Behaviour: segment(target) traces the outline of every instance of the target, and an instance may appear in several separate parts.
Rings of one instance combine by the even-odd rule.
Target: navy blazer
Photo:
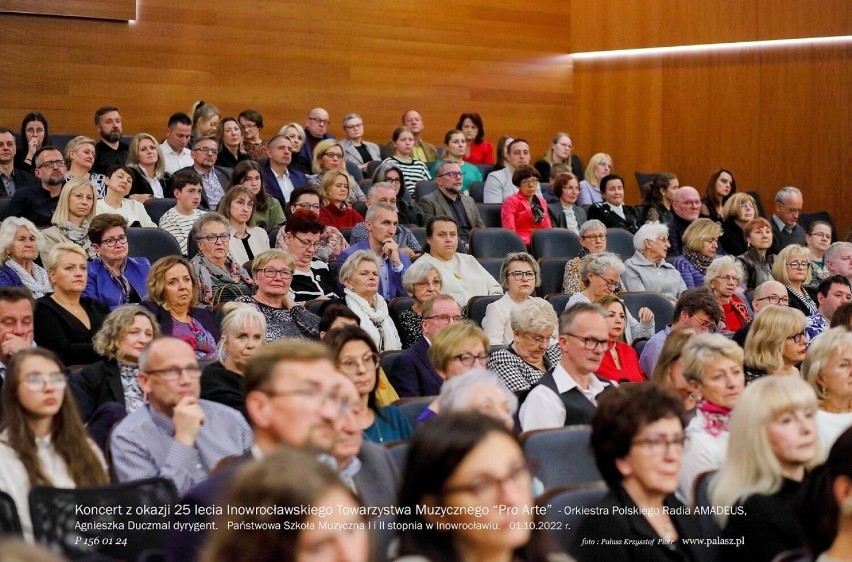
[[[97,259],[89,263],[87,274],[87,284],[82,296],[97,300],[108,306],[111,311],[123,304],[123,294],[121,289],[101,260]],[[124,276],[139,295],[141,301],[147,297],[147,279],[151,266],[149,259],[142,257],[128,257],[124,272]]]
[[[417,340],[413,346],[404,351],[397,357],[389,374],[389,380],[400,397],[435,396],[439,394],[443,381],[429,361],[427,354],[430,345],[424,336]]]
[[[391,282],[390,295],[387,300],[389,301],[397,297],[408,297],[410,296],[403,286],[402,279],[405,272],[411,265],[410,257],[400,251],[400,257],[403,267],[402,271],[398,272],[393,271],[389,263],[389,277]],[[369,240],[364,240],[356,244],[350,246],[341,253],[339,257],[338,263],[342,266],[350,255],[356,251],[361,250],[371,250]],[[379,284],[379,295],[384,296],[382,282],[380,275]],[[342,285],[341,288],[341,295],[342,293]]]
[[[268,159],[261,167],[261,173],[267,194],[277,199],[281,205],[283,210],[287,208],[288,201],[286,200],[275,175],[271,168]],[[303,173],[292,168],[288,168],[289,175],[295,189],[307,186],[307,176]]]

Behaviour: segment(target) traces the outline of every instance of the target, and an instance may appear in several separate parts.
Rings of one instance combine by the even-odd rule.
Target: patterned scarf
[[[47,272],[42,268],[36,264],[32,264],[32,275],[28,274],[25,269],[12,259],[8,259],[4,264],[17,273],[24,286],[31,291],[33,298],[39,298],[53,292],[53,290]]]
[[[704,428],[706,432],[712,436],[717,437],[723,432],[729,431],[729,426],[731,409],[709,403],[703,400],[698,402],[697,409],[705,416],[705,423]]]
[[[141,407],[144,403],[144,397],[141,389],[138,383],[137,377],[139,370],[138,365],[119,363],[120,376],[124,394],[126,408],[128,413],[133,412]]]
[[[95,259],[99,256],[92,247],[90,239],[88,238],[89,222],[84,220],[79,227],[67,221],[64,225],[56,225],[60,232],[67,238],[74,243],[82,247],[91,261]]]
[[[706,275],[707,269],[715,257],[709,257],[684,247],[683,255],[695,268],[703,274]]]
[[[730,306],[732,310],[737,317],[741,324],[745,325],[751,322],[751,318],[747,308],[741,300],[737,296],[733,296],[730,302]]]

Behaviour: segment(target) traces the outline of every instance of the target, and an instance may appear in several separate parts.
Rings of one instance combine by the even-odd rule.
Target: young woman
[[[702,200],[701,215],[709,218],[720,223],[723,219],[723,206],[731,195],[736,192],[736,182],[731,171],[721,168],[715,171],[709,179],[705,190],[705,194]]]
[[[431,179],[431,176],[425,164],[414,158],[412,154],[415,142],[415,137],[411,130],[406,127],[399,127],[393,131],[392,139],[395,150],[395,154],[388,159],[397,163],[403,172],[406,190],[413,198],[417,182]]]
[[[143,204],[133,199],[127,198],[131,191],[133,183],[133,174],[130,169],[124,166],[117,166],[108,170],[106,178],[106,192],[103,198],[96,201],[96,215],[108,213],[120,215],[126,219],[128,226],[156,227],[157,225],[151,219]]]
[[[494,148],[492,144],[484,140],[485,131],[483,121],[481,117],[478,113],[463,113],[460,116],[455,128],[463,132],[466,143],[466,147],[464,160],[475,165],[494,164]]]
[[[255,160],[244,160],[235,166],[230,183],[226,191],[237,185],[242,185],[248,188],[254,196],[255,202],[253,210],[252,219],[256,226],[268,231],[280,228],[286,221],[286,217],[279,201],[267,193],[265,188],[260,165]]]
[[[304,129],[299,123],[291,122],[281,127],[278,133],[291,141],[292,147],[292,160],[289,169],[297,170],[306,174],[312,174],[312,169],[311,160],[300,153],[306,137]]]
[[[42,263],[54,245],[64,242],[77,244],[86,252],[88,259],[95,259],[98,255],[91,246],[91,242],[88,237],[89,226],[95,215],[95,206],[96,196],[94,187],[87,179],[74,179],[65,184],[60,193],[59,200],[51,221],[53,226],[42,231],[44,239],[44,246],[41,252]]]
[[[646,190],[643,186],[642,195],[643,215],[645,222],[650,222],[657,221],[661,223],[666,223],[672,216],[672,204],[676,192],[679,187],[678,177],[671,173],[664,172],[656,175],[652,181],[647,186]]]
[[[48,129],[48,124],[46,119],[42,114],[35,112],[27,114],[22,121],[20,135],[17,141],[17,147],[14,167],[30,173],[34,172],[33,158],[37,150],[44,146],[48,146],[52,145]]]
[[[220,122],[217,128],[216,135],[219,146],[219,153],[216,161],[216,165],[233,169],[237,163],[250,159],[249,154],[244,150],[242,130],[237,120],[233,117],[225,117]]]
[[[573,154],[573,141],[568,133],[558,132],[553,137],[550,146],[542,159],[537,161],[534,166],[539,172],[542,178],[550,178],[552,167],[561,164],[566,165],[575,176],[582,177],[583,171],[579,157]]]
[[[269,238],[267,232],[263,229],[254,225],[253,218],[255,196],[247,186],[237,185],[227,191],[219,204],[218,212],[229,221],[231,236],[229,240],[229,254],[232,260],[239,264],[243,264],[254,259],[259,254],[269,249]]]
[[[349,201],[350,187],[349,174],[339,171],[328,171],[322,177],[320,191],[324,205],[319,212],[319,219],[324,223],[339,229],[353,227],[364,220],[363,216],[351,207]]]
[[[601,179],[613,172],[613,160],[607,153],[597,153],[590,158],[584,176],[584,180],[580,182],[580,194],[577,201],[578,205],[591,205],[603,200],[602,189],[600,183]]]
[[[757,216],[756,205],[753,197],[747,193],[735,193],[730,196],[722,208],[721,215],[723,220],[722,227],[723,231],[719,241],[724,251],[731,256],[737,256],[747,252],[748,244],[744,231],[747,225]]]
[[[207,136],[214,137],[220,121],[220,116],[218,108],[212,104],[208,104],[203,101],[199,101],[194,104],[190,113],[192,117],[192,138],[196,139]]]
[[[165,159],[159,144],[153,136],[147,133],[139,133],[133,137],[129,147],[127,162],[127,166],[132,173],[133,179],[129,197],[142,203],[151,198],[171,198],[173,195],[171,187],[171,175],[165,172]]]

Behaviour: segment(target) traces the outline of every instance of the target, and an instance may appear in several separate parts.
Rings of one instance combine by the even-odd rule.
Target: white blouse
[[[118,208],[114,208],[108,205],[104,199],[98,199],[96,203],[96,215],[99,215],[108,213],[120,215],[126,219],[129,227],[138,222],[141,227],[157,227],[148,214],[143,204],[134,200],[126,198],[122,200],[122,205]]]

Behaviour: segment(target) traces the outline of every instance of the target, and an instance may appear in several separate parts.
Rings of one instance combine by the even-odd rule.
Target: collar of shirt
[[[577,382],[564,368],[560,363],[554,367],[553,377],[557,388],[560,394],[564,393],[575,388],[579,390],[585,395],[589,395],[596,396],[606,388],[606,385],[592,373],[589,376],[589,386],[588,390],[581,388]]]
[[[360,471],[362,467],[362,463],[359,458],[356,456],[352,458],[352,459],[349,465],[341,470],[340,471],[340,475],[345,478],[353,479]]]

